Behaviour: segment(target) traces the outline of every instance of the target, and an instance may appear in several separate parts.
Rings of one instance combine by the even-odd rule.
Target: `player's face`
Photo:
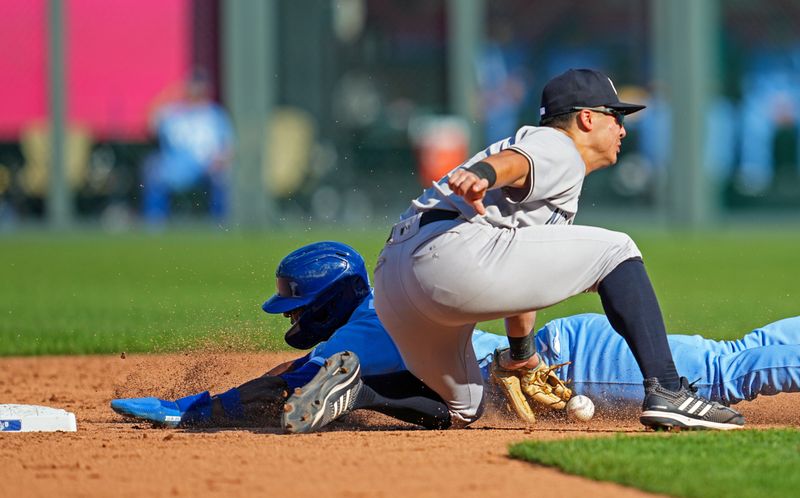
[[[597,120],[597,126],[595,127],[596,137],[596,151],[603,159],[605,163],[603,167],[611,165],[616,163],[621,147],[621,141],[626,135],[626,131],[623,122],[623,116],[615,112],[594,111],[594,115]]]
[[[304,310],[304,307],[303,307],[288,311],[282,314],[286,317],[289,318],[292,325],[294,325],[299,319]]]

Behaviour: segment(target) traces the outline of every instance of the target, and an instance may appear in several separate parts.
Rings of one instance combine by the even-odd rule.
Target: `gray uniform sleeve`
[[[506,189],[506,194],[511,202],[521,203],[559,198],[567,194],[571,195],[574,189],[580,189],[585,175],[585,165],[571,139],[557,131],[540,129],[538,133],[529,134],[509,148],[525,156],[531,166],[530,173],[530,190],[526,191],[519,189]]]

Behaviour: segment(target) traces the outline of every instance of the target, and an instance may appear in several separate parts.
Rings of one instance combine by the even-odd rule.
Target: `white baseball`
[[[593,402],[589,397],[582,395],[576,395],[569,400],[566,406],[567,416],[572,420],[585,422],[590,420],[593,417],[595,408]]]

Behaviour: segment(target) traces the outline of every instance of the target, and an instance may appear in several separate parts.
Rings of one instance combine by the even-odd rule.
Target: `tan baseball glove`
[[[520,380],[521,388],[528,398],[537,404],[549,408],[559,410],[564,409],[568,400],[572,397],[572,392],[558,376],[553,372],[557,369],[569,363],[569,362],[551,366],[547,366],[541,361],[536,369],[523,370],[520,372],[521,382]]]
[[[520,370],[508,370],[501,367],[498,361],[500,350],[497,350],[494,356],[495,360],[491,363],[490,370],[490,379],[501,391],[510,410],[516,414],[524,422],[528,424],[533,424],[536,419],[533,411],[522,389],[521,383]]]
[[[518,415],[520,419],[527,423],[532,424],[535,420],[534,408],[543,407],[550,409],[564,409],[573,392],[560,380],[553,371],[569,363],[552,366],[548,366],[542,362],[534,369],[527,369],[509,370],[501,367],[498,359],[502,350],[496,350],[490,370],[491,381],[497,385],[504,395],[510,409]],[[533,401],[534,407],[529,403]]]

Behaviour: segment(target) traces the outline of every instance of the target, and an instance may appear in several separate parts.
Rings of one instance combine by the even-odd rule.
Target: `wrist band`
[[[535,354],[535,349],[533,337],[533,332],[524,337],[508,337],[510,352],[510,356],[512,360],[519,361],[527,360]]]
[[[491,187],[496,183],[497,177],[496,171],[492,165],[483,161],[476,163],[465,169],[471,172],[477,176],[482,179],[486,179],[489,183],[489,187]]]

